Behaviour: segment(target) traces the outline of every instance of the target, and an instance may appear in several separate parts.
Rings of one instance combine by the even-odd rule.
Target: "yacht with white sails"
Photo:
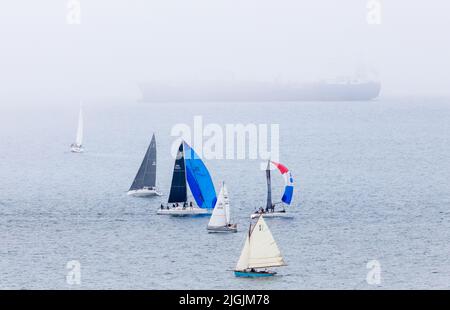
[[[70,148],[71,152],[76,153],[82,153],[84,150],[82,145],[83,139],[83,118],[82,107],[80,106],[78,121],[78,124],[76,136],[76,141],[70,145]]]
[[[270,267],[280,267],[286,265],[281,253],[269,228],[264,220],[264,215],[259,215],[259,218],[254,226],[250,225],[248,233],[246,237],[245,243],[234,271],[236,277],[267,277],[274,276],[276,272],[269,270]]]
[[[207,227],[208,232],[213,233],[215,232],[220,233],[233,232],[237,232],[237,224],[232,224],[231,221],[230,206],[227,187],[224,182],[220,191],[218,198]]]

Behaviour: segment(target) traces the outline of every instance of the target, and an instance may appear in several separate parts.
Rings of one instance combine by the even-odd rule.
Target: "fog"
[[[80,0],[80,23],[72,24],[73,1],[61,0],[25,1],[17,0],[2,3],[0,7],[0,103],[49,101],[74,102],[80,99],[135,100],[141,97],[136,83],[149,81],[224,80],[246,80],[296,82],[353,74],[361,68],[365,68],[382,82],[382,96],[399,95],[448,95],[450,91],[450,45],[448,37],[450,1],[381,0],[380,25],[368,22],[368,0],[316,0],[312,1],[288,0]]]

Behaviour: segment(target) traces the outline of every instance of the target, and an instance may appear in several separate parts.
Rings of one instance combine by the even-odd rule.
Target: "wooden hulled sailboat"
[[[207,227],[208,232],[237,232],[237,224],[231,224],[230,206],[229,202],[228,191],[226,186],[224,182],[223,185],[219,193],[218,198]]]
[[[82,107],[80,106],[78,121],[78,124],[76,137],[76,141],[70,145],[70,148],[71,152],[76,153],[81,153],[84,151],[83,148],[82,144],[83,138],[83,118]]]
[[[277,273],[266,269],[270,267],[278,267],[286,265],[279,249],[262,215],[260,215],[257,222],[253,227],[250,225],[249,231],[246,237],[245,243],[234,271],[236,277],[267,277],[275,275]]]
[[[265,218],[279,217],[288,218],[294,217],[286,212],[285,207],[291,204],[293,196],[293,191],[294,187],[292,174],[285,166],[279,163],[271,161],[268,161],[266,170],[267,190],[267,199],[265,208],[262,207],[251,215],[251,219],[259,217],[260,214],[264,214]],[[271,178],[271,165],[273,165],[279,170],[283,177],[285,182],[285,187],[283,195],[280,202],[275,203],[272,201]]]
[[[160,208],[156,214],[164,215],[183,216],[211,214],[217,199],[215,189],[209,172],[203,162],[189,145],[183,141],[179,147],[174,165],[172,180],[168,201],[166,205],[161,204]],[[195,201],[188,201],[187,189],[188,184]]]
[[[140,197],[160,195],[162,194],[157,191],[156,184],[156,168],[157,164],[156,157],[157,156],[156,149],[156,143],[155,136],[153,133],[151,141],[140,167],[130,188],[127,194],[133,196]]]

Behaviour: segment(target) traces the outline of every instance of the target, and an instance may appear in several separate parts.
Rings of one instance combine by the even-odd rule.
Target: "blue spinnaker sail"
[[[206,167],[201,159],[195,152],[188,144],[184,142],[185,161],[186,169],[186,178],[193,196],[197,204],[200,208],[213,209],[217,200],[215,188],[210,175]]]

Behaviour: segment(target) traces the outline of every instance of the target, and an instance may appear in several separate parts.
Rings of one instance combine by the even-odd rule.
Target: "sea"
[[[0,289],[299,289],[450,289],[450,99],[401,97],[362,102],[272,102],[260,103],[238,102],[167,103],[119,102],[83,102],[85,153],[75,154],[68,151],[75,138],[79,107],[78,102],[69,101],[56,104],[0,105]],[[251,158],[249,150],[243,158],[210,158],[205,161],[218,192],[224,180],[228,186],[233,221],[239,226],[236,234],[207,234],[208,217],[168,217],[155,214],[160,204],[167,202],[174,160],[170,152],[176,140],[176,128],[194,128],[195,117],[201,117],[205,129],[209,123],[224,131],[227,124],[279,125],[279,161],[291,170],[295,183],[294,200],[287,209],[294,219],[265,219],[288,266],[276,268],[276,277],[260,279],[235,278],[233,272],[251,222],[249,214],[266,203],[266,180],[261,158]],[[157,144],[157,185],[164,196],[149,198],[134,198],[126,195],[154,132]],[[275,169],[272,173],[272,193],[274,201],[280,200],[285,185],[282,177]]]

